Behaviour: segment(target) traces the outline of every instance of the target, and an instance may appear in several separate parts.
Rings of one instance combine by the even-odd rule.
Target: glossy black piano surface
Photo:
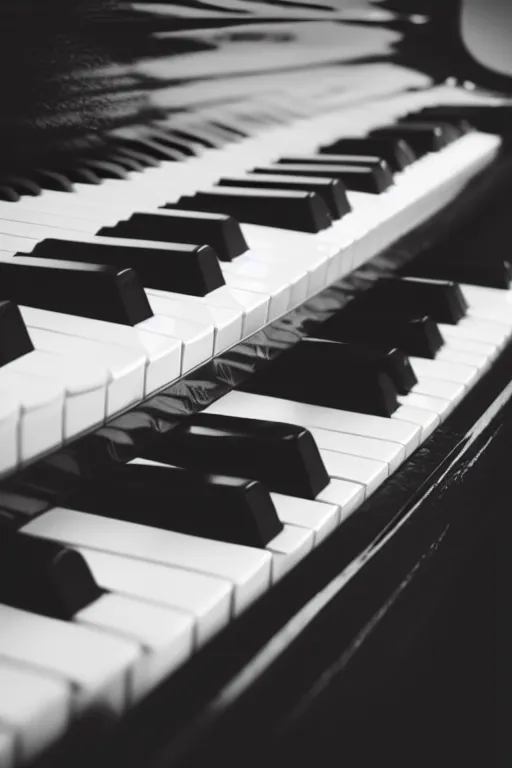
[[[509,456],[512,450],[512,350],[510,342],[456,409],[383,485],[299,564],[116,724],[103,712],[93,712],[59,744],[32,764],[37,768],[120,765],[153,768],[301,764],[369,766],[379,761],[399,765],[486,765],[493,750],[495,549],[497,533],[504,542],[509,493]],[[69,168],[77,157],[100,156],[115,134],[138,137],[149,123],[198,114],[206,106],[245,102],[259,78],[321,67],[339,67],[341,77],[366,63],[396,62],[438,79],[463,76],[451,36],[435,61],[428,54],[442,17],[431,7],[404,8],[404,3],[221,2],[123,3],[112,0],[49,0],[44,3],[9,0],[0,8],[0,93],[4,104],[0,127],[0,188],[12,188],[13,180],[39,167]],[[512,160],[506,146],[490,164],[467,183],[454,200],[343,279],[105,425],[0,481],[0,509],[8,520],[13,509],[28,515],[64,504],[84,481],[101,479],[232,389],[251,386],[247,383],[367,287],[369,280],[410,274],[454,252],[468,250],[476,264],[488,248],[506,263]],[[447,30],[457,17],[456,3],[442,14]]]

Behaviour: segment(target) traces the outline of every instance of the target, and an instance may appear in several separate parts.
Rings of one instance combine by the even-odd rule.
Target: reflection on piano
[[[476,648],[488,641],[483,612],[466,640],[467,602],[478,606],[489,542],[508,481],[504,456],[511,447],[512,303],[507,204],[512,172],[506,137],[511,107],[488,73],[484,85],[464,84],[452,51],[440,46],[434,61],[432,30],[456,17],[455,10],[406,12],[398,4],[234,0],[120,3],[116,0],[10,1],[0,12],[2,117],[0,137],[0,766],[130,766],[158,768],[294,764],[298,759],[365,767],[384,757],[404,766],[430,764],[448,730],[454,746],[463,730],[442,720],[458,707],[469,756],[481,746],[470,738],[481,711],[467,698]],[[447,688],[435,688],[448,668]]]

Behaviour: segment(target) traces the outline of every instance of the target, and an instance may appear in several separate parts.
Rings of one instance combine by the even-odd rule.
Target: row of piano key
[[[74,183],[73,192],[45,190],[38,197],[24,196],[18,203],[0,203],[0,242],[14,249],[0,259],[5,298],[18,302],[37,354],[0,370],[0,390],[5,394],[1,425],[5,446],[0,463],[0,471],[9,471],[95,426],[223,351],[350,272],[453,195],[455,189],[494,155],[500,142],[495,136],[470,133],[423,157],[393,173],[382,159],[360,156],[357,142],[374,147],[371,138],[356,140],[349,169],[384,171],[390,185],[379,193],[348,190],[346,197],[352,210],[316,233],[266,225],[279,223],[279,198],[273,198],[274,190],[256,190],[263,195],[256,217],[265,224],[238,224],[232,217],[207,210],[161,209],[147,200],[151,190],[160,202],[173,197],[170,181],[179,187],[188,162],[165,161],[155,170],[160,181],[147,170],[123,180],[104,180],[101,185]],[[133,225],[131,239],[92,234],[123,216],[112,201],[113,191]],[[441,92],[396,97],[385,102],[386,115],[441,99]],[[228,168],[229,149],[211,150],[217,168]],[[292,196],[282,203],[302,203],[314,194],[278,191]],[[330,115],[321,136],[335,136],[336,116]],[[436,141],[436,131],[427,125],[420,132],[421,141]],[[259,153],[276,160],[276,153],[264,139]],[[245,163],[254,155],[256,139],[247,139]],[[129,266],[138,267],[143,289]],[[157,231],[168,241],[151,241]],[[296,227],[302,227],[303,216],[295,215]],[[395,136],[383,145],[396,148]],[[21,256],[23,247],[31,252],[30,258]],[[33,375],[41,385],[36,389],[31,384]],[[326,177],[329,185],[341,180]],[[174,237],[188,242],[169,243]],[[192,180],[197,190],[199,174]],[[190,244],[195,239],[207,245]]]

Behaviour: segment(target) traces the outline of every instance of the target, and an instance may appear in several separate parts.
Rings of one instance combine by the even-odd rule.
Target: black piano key
[[[119,146],[125,146],[142,152],[159,161],[173,161],[186,159],[186,154],[182,151],[165,145],[154,139],[140,137],[136,138],[131,138],[116,136],[116,144]]]
[[[155,167],[155,168],[160,166],[161,162],[148,153],[136,149],[132,147],[124,146],[116,146],[115,152],[123,158],[126,158],[134,160],[141,164],[144,168]]]
[[[63,620],[71,620],[75,614],[99,598],[103,593],[96,583],[83,556],[77,551],[50,541],[23,534],[1,530],[0,545],[0,602],[25,610]]]
[[[322,154],[332,154],[369,155],[376,156],[385,160],[393,171],[400,171],[416,160],[416,155],[411,147],[405,140],[389,136],[380,138],[370,136],[368,137],[353,137],[341,138],[329,144],[322,146],[319,151]]]
[[[77,164],[65,169],[66,175],[70,181],[75,183],[92,184],[97,185],[102,183],[102,178],[91,168],[83,166],[84,165]]]
[[[153,213],[135,213],[126,221],[121,221],[114,227],[101,229],[97,234],[122,237],[193,244],[205,244],[213,248],[219,259],[223,261],[230,261],[248,249],[247,244],[237,221],[230,216],[204,212],[175,210],[171,205]]]
[[[142,172],[146,170],[147,164],[132,156],[128,156],[122,153],[122,151],[116,151],[110,150],[105,153],[105,158],[123,168],[128,172]]]
[[[397,408],[397,389],[393,380],[400,379],[402,391],[409,391],[416,380],[406,356],[398,350],[375,350],[355,345],[310,338],[305,338],[266,367],[264,371],[254,374],[241,384],[240,390],[340,409],[382,416],[390,416]]]
[[[191,210],[202,210],[229,215],[242,222],[309,232],[318,232],[331,226],[332,220],[327,207],[324,202],[316,193],[310,192],[262,189],[253,189],[239,188],[235,190],[225,187],[217,187],[211,190],[197,192],[192,196],[182,196],[177,203],[179,208]]]
[[[311,165],[337,165],[360,166],[381,169],[387,173],[392,175],[392,170],[387,161],[382,158],[375,155],[328,154],[324,153],[321,154],[297,155],[281,157],[277,162],[280,165],[298,165],[306,164]]]
[[[451,140],[456,140],[472,130],[472,128],[468,121],[454,118],[449,120],[442,120],[441,118],[432,116],[422,116],[417,113],[411,113],[401,117],[398,121],[398,123],[413,123],[418,122],[434,124],[441,124],[444,129]]]
[[[351,210],[347,199],[344,185],[337,179],[312,176],[291,176],[279,173],[279,167],[275,166],[275,174],[261,174],[256,171],[240,177],[222,177],[217,184],[224,186],[255,188],[262,188],[309,191],[317,193],[324,201],[333,219],[340,219]]]
[[[14,302],[6,300],[0,300],[0,367],[34,350],[34,347],[18,307]]]
[[[124,265],[136,269],[143,286],[198,296],[203,296],[219,287],[225,283],[216,254],[208,245],[199,246],[177,243],[166,243],[164,247],[135,246],[128,241],[121,243],[113,242],[112,245],[104,243],[45,239],[36,245],[31,254],[34,258],[49,259],[59,259],[116,266]]]
[[[381,167],[372,167],[335,164],[316,165],[305,164],[299,165],[289,164],[277,165],[257,167],[253,171],[259,174],[272,174],[277,173],[290,175],[330,177],[341,180],[348,189],[375,194],[379,194],[393,184],[393,175]]]
[[[128,178],[127,171],[120,165],[114,162],[111,162],[107,160],[94,158],[84,158],[80,161],[84,166],[91,168],[101,179],[110,179],[125,180]]]
[[[39,196],[42,191],[40,184],[32,178],[16,174],[6,173],[0,174],[0,185],[8,185],[13,189],[21,196],[25,195],[32,196]]]
[[[226,140],[219,137],[204,129],[194,126],[189,126],[186,128],[173,128],[172,135],[191,141],[208,149],[214,149],[221,148],[226,144]]]
[[[263,547],[284,529],[269,493],[262,484],[254,480],[213,474],[204,474],[179,467],[147,464],[122,465],[108,475],[99,479],[97,484],[84,487],[77,496],[69,500],[67,506],[91,513],[202,537],[257,547]]]
[[[512,109],[511,105],[471,104],[442,104],[444,105],[424,107],[417,112],[418,120],[424,117],[437,119],[443,121],[462,120],[466,121],[472,126],[479,130],[503,135],[509,134],[512,130]]]
[[[429,315],[437,322],[451,324],[455,324],[466,314],[467,305],[461,290],[457,284],[449,281],[424,279],[412,277],[403,278],[388,278],[377,281],[374,286],[358,298],[359,305],[374,311],[392,311],[414,316],[421,314]]]
[[[13,258],[0,258],[0,290],[15,303],[53,311],[98,319],[132,326],[154,315],[134,269],[78,262],[36,258],[20,255]]]
[[[464,258],[455,258],[451,259],[433,255],[429,258],[421,258],[415,259],[405,266],[400,272],[406,276],[452,281],[460,283],[466,283],[503,289],[508,289],[512,280],[512,260],[508,260],[498,253],[490,251],[485,253],[485,257],[479,259],[472,255],[468,255]]]
[[[48,169],[40,168],[32,171],[30,175],[36,184],[45,189],[70,193],[74,191],[72,180],[65,173]]]
[[[368,308],[360,307],[356,299],[323,323],[315,323],[310,332],[312,336],[336,341],[382,345],[399,348],[408,355],[433,359],[445,342],[436,323],[430,316],[408,317],[395,313],[392,309],[388,312],[369,311]]]
[[[10,202],[18,202],[21,197],[19,193],[12,187],[6,184],[0,183],[0,200]]]
[[[191,143],[186,140],[176,136],[172,136],[165,132],[165,130],[157,126],[150,126],[149,133],[150,137],[167,147],[176,149],[187,156],[194,157],[196,153]]]
[[[305,428],[286,424],[210,414],[198,414],[160,438],[140,454],[144,458],[177,465],[205,472],[231,475],[258,480],[272,491],[305,498],[313,499],[329,484],[329,477],[311,433]]]
[[[441,123],[415,122],[408,122],[379,127],[370,132],[370,136],[379,138],[389,136],[405,139],[418,157],[430,152],[434,152],[439,150],[446,146],[451,141],[449,131]]]

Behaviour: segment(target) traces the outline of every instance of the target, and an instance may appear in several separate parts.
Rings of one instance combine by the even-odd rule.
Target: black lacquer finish
[[[6,300],[0,300],[0,367],[34,350],[33,344],[31,340],[18,307],[13,302]]]

